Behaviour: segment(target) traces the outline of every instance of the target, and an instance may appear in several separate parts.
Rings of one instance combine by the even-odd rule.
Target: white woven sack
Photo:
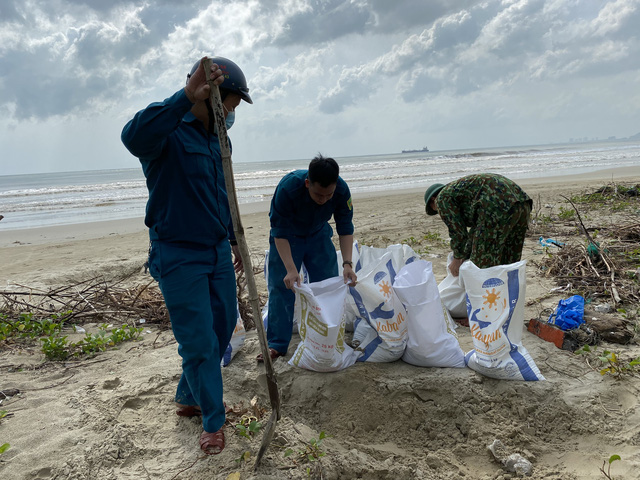
[[[268,327],[268,301],[262,309],[261,315],[265,330],[265,332]],[[303,283],[309,283],[309,275],[306,267],[303,262],[299,273]],[[265,282],[268,286],[268,264],[269,250],[265,250],[264,269],[264,274]],[[292,329],[292,333],[297,333],[297,327],[294,321]],[[275,253],[277,254],[277,250]]]
[[[441,302],[436,281],[433,274],[431,262],[424,260],[418,260],[407,265],[399,271],[392,287],[407,310],[408,342],[401,360],[414,365],[428,367],[465,367],[464,354],[460,346],[448,313]]]
[[[344,314],[345,322],[345,328],[347,332],[353,332],[354,328],[354,323],[357,317],[357,310],[353,298],[349,295],[347,295]],[[359,261],[360,255],[360,248],[357,240],[353,242],[352,253],[352,259],[353,265],[352,267],[355,271]],[[339,249],[336,253],[337,255],[337,260],[339,275],[341,275],[343,270],[342,264],[343,260],[342,253]]]
[[[359,271],[357,286],[348,288],[358,310],[357,318],[354,327],[353,344],[358,350],[363,352],[363,356],[358,361],[383,362],[391,362],[401,358],[407,344],[407,314],[403,305],[393,290],[392,285],[395,278],[395,271],[392,264],[392,252],[386,252],[376,263],[367,265]]]
[[[467,318],[467,301],[465,287],[461,275],[457,276],[453,276],[450,270],[450,266],[454,254],[450,251],[447,261],[447,275],[438,286],[441,300],[453,318]]]
[[[243,321],[240,315],[239,309],[237,304],[237,321],[235,328],[229,344],[225,352],[221,361],[221,365],[225,367],[230,363],[232,359],[243,345],[246,334]]]
[[[294,322],[298,325],[301,341],[288,364],[319,372],[330,372],[340,370],[354,364],[360,354],[344,342],[345,324],[343,317],[347,288],[342,276],[338,276],[323,281],[294,287],[296,297],[294,311]]]
[[[480,269],[469,260],[461,266],[460,273],[465,285],[470,306],[469,325],[475,348],[465,354],[465,363],[472,369],[486,376],[499,379],[535,381],[544,379],[532,358],[521,343],[524,326],[524,309],[526,285],[525,260],[511,264]]]
[[[392,262],[394,276],[403,266],[410,262],[420,258],[419,256],[412,248],[405,244],[394,244],[384,248],[373,247],[364,245],[360,247],[359,258],[355,265],[355,270],[357,274],[362,269],[379,262],[383,255],[390,253]]]
[[[373,265],[377,264],[385,254],[391,253],[391,264],[390,273],[395,279],[395,274],[406,264],[420,258],[418,254],[410,247],[404,244],[395,244],[384,248],[380,248],[368,246],[359,246],[358,253],[358,259],[354,261],[354,269],[360,278],[362,274],[361,269],[366,271]],[[345,309],[345,313],[347,320],[347,331],[355,331],[355,325],[358,314],[358,310],[352,298],[348,297]]]

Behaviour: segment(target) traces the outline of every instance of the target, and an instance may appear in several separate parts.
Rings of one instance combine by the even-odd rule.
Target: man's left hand
[[[233,245],[232,248],[234,259],[233,263],[235,272],[238,273],[242,272],[244,269],[239,247],[238,245]]]
[[[466,259],[462,258],[453,258],[449,266],[449,269],[451,273],[454,277],[458,277],[459,275],[459,271],[460,267]]]
[[[346,264],[343,270],[343,273],[344,283],[347,284],[352,287],[356,285],[357,281],[357,276],[353,270],[352,267],[353,266]]]

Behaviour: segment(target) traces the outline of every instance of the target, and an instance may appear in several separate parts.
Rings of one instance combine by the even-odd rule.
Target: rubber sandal
[[[193,406],[189,405],[187,406],[181,406],[176,409],[176,415],[184,417],[191,417],[202,416],[202,412],[200,407],[196,405]],[[225,409],[225,413],[228,414],[232,412],[233,408],[227,406],[226,402],[223,403]]]
[[[458,318],[453,318],[454,321],[460,325],[465,327],[469,327],[469,319],[466,317],[462,317]]]
[[[269,348],[270,358],[271,356],[272,361],[276,359],[285,355],[284,353],[281,353],[272,348]],[[264,361],[263,355],[261,352],[256,358],[257,362],[259,363],[263,363]]]
[[[210,455],[216,455],[221,453],[225,446],[225,437],[222,428],[216,432],[210,433],[205,431],[201,434],[199,442],[200,443],[200,447],[205,454]]]
[[[202,412],[199,406],[186,405],[188,406],[181,406],[176,409],[176,415],[184,417],[192,417],[201,416]]]

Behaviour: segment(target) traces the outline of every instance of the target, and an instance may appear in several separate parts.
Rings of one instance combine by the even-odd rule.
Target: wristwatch
[[[352,267],[353,266],[353,262],[351,261],[343,261],[342,266],[343,268],[346,265],[348,265]]]

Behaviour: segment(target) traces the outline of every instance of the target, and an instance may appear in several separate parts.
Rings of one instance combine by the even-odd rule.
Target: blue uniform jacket
[[[318,233],[322,228],[327,228],[330,236],[331,232],[328,222],[333,215],[338,235],[352,235],[355,229],[352,222],[353,214],[350,191],[345,181],[339,176],[333,197],[323,205],[319,205],[312,200],[305,183],[309,170],[296,170],[284,176],[279,183],[272,199],[270,211],[271,236],[275,238],[306,237]]]
[[[234,238],[222,165],[220,147],[217,136],[208,134],[203,125],[190,111],[192,104],[182,89],[160,103],[153,103],[139,112],[124,127],[121,138],[127,149],[140,160],[149,192],[149,197],[146,208],[145,224],[149,227],[150,239],[171,242],[185,242],[211,246],[228,237]]]

